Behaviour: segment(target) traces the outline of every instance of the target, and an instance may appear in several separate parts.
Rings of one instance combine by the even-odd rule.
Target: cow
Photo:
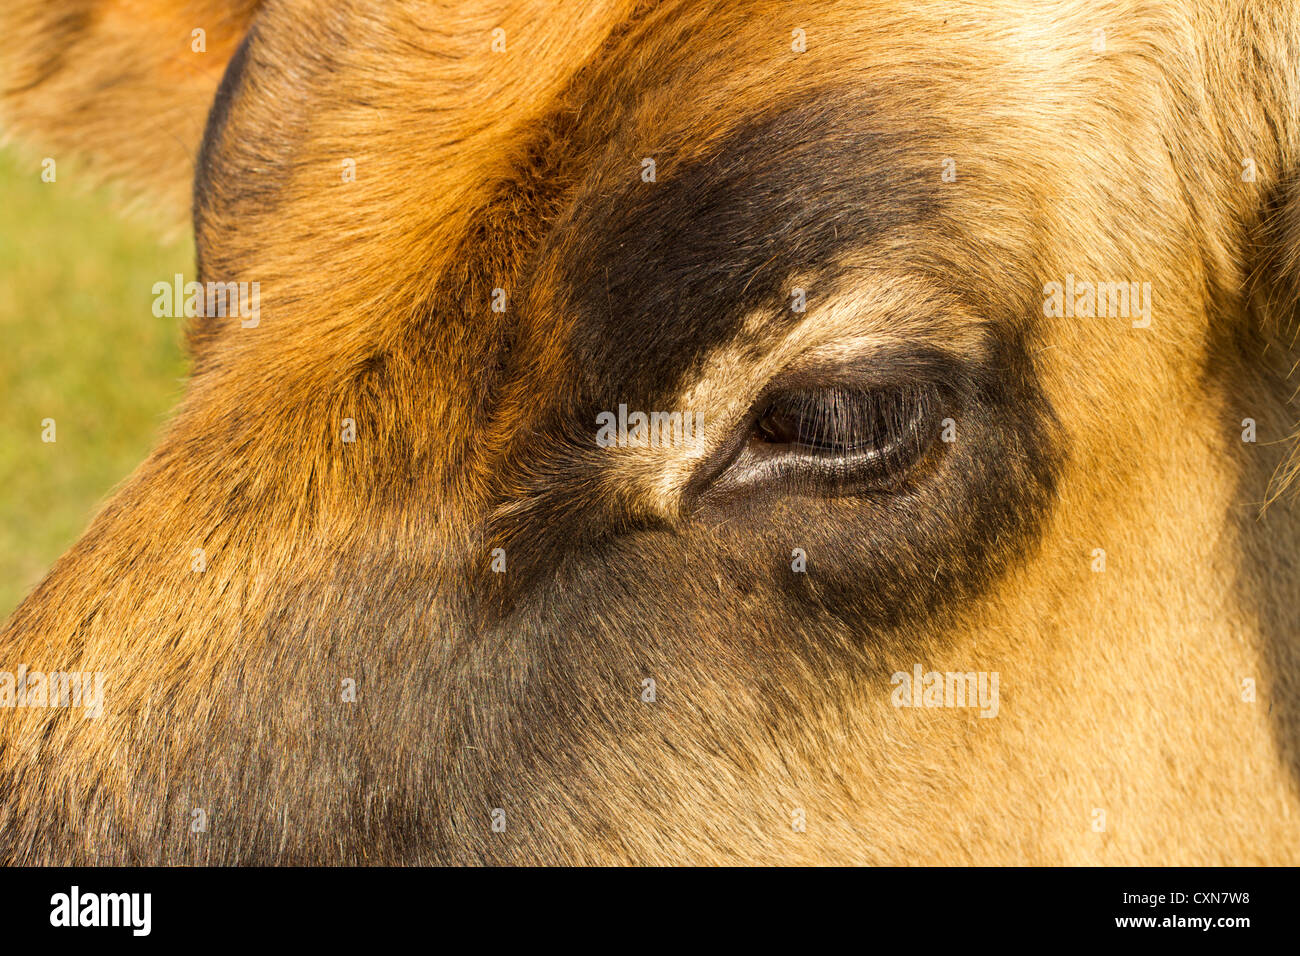
[[[191,219],[197,252],[186,329],[192,376],[162,438],[0,631],[0,705],[0,860],[9,864],[1267,864],[1300,862],[1300,514],[1287,491],[1296,473],[1293,349],[1300,266],[1300,9],[1284,0],[561,2],[541,0],[9,0],[0,16],[0,123],[24,156],[70,158],[175,224]],[[35,672],[103,681],[97,708],[41,705]],[[210,282],[241,308],[204,308]]]

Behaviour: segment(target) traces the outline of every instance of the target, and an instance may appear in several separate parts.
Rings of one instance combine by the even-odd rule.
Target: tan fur
[[[1296,260],[1289,184],[1300,168],[1300,15],[1289,1],[651,4],[328,2],[80,4],[89,19],[65,32],[40,0],[14,0],[0,15],[0,112],[7,129],[39,150],[82,154],[163,205],[180,206],[219,71],[250,22],[249,61],[219,141],[227,170],[198,201],[195,226],[205,275],[262,283],[260,327],[192,327],[196,373],[167,436],[4,627],[0,663],[109,672],[108,712],[98,722],[48,711],[0,711],[0,857],[19,861],[368,862],[486,861],[1203,864],[1300,863],[1299,513],[1286,496],[1261,509],[1298,417],[1289,403]],[[566,219],[633,182],[648,155],[665,185],[777,105],[811,104],[826,93],[906,142],[918,167],[957,160],[944,215],[966,230],[960,243],[927,226],[900,227],[787,332],[764,326],[761,311],[703,357],[678,395],[708,422],[701,453],[631,451],[601,465],[569,498],[618,501],[621,519],[584,552],[533,569],[544,582],[504,611],[492,610],[488,550],[505,534],[513,568],[550,486],[537,471],[566,440],[537,426],[537,409],[583,372],[570,343],[587,320],[561,282],[576,252]],[[972,355],[989,324],[1020,324],[1065,452],[1044,522],[976,597],[862,640],[829,613],[796,627],[738,576],[765,561],[783,567],[813,504],[781,500],[762,524],[703,519],[678,507],[694,462],[721,441],[778,370],[928,339]],[[1018,292],[1039,306],[1041,283],[1068,274],[1149,279],[1157,292],[1154,323],[993,315],[1016,261],[1032,262],[1034,284]],[[912,668],[1002,673],[1000,715],[890,707],[889,673]],[[327,734],[340,675],[375,674],[349,733]],[[566,613],[598,573],[619,587]],[[832,598],[811,554],[807,604]],[[210,20],[208,54],[188,56],[189,30]],[[187,834],[192,807],[209,807],[213,832]],[[512,291],[504,320],[485,304],[496,285]],[[843,155],[841,176],[863,175],[873,157]],[[492,834],[487,812],[510,807],[511,830]],[[658,705],[637,700],[646,675],[663,689]],[[342,418],[358,421],[359,442],[338,444]],[[635,590],[658,565],[675,584]],[[1240,442],[1245,417],[1258,421],[1259,444]],[[357,160],[357,182],[340,184],[342,159]],[[194,547],[210,555],[206,573],[189,570]],[[790,51],[793,28],[807,30],[807,53]],[[489,51],[496,26],[506,28],[507,53]],[[1242,158],[1255,159],[1259,181],[1241,181]],[[1106,573],[1090,570],[1093,548],[1107,551]],[[1242,701],[1242,678],[1258,682],[1258,700]],[[578,673],[580,687],[534,677]]]

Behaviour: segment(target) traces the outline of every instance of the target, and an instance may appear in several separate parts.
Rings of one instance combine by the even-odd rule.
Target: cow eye
[[[831,387],[813,390],[799,390],[776,395],[767,402],[754,427],[753,440],[760,454],[806,457],[831,465],[834,471],[848,477],[888,479],[897,476],[915,462],[928,444],[925,428],[929,403],[926,390],[915,387],[859,390],[847,387]]]
[[[776,482],[792,482],[811,492],[848,493],[896,488],[926,454],[938,432],[939,399],[936,390],[926,385],[912,383],[896,386],[857,387],[850,385],[831,385],[781,390],[761,398],[747,422],[747,433],[733,457],[714,482],[714,491],[735,491]]]

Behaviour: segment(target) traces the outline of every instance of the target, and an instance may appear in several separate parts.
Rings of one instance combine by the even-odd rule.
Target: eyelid
[[[936,348],[905,349],[898,348],[855,357],[833,364],[823,363],[807,366],[795,366],[774,377],[759,394],[754,404],[759,404],[784,391],[840,386],[866,390],[898,387],[910,384],[955,383],[965,381],[969,376],[967,363],[952,353]]]
[[[684,488],[682,503],[688,511],[705,498],[741,455],[750,439],[760,417],[775,397],[789,391],[837,387],[870,390],[916,386],[932,387],[941,399],[952,403],[963,402],[974,378],[969,363],[947,351],[935,348],[904,349],[900,348],[851,359],[845,362],[791,368],[775,376],[758,394],[744,415],[739,418],[726,440],[702,461]]]
[[[918,421],[926,417],[934,398],[934,387],[909,384],[887,388],[851,388],[839,385],[816,389],[801,389],[780,394],[760,413],[755,430],[759,440],[774,446],[786,445],[816,454],[848,456],[898,450]]]

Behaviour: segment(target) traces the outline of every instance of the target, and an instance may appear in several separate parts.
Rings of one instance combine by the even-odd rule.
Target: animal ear
[[[188,212],[194,161],[214,95],[227,64],[250,26],[261,0],[1,0],[0,5],[0,134],[17,141],[41,163],[36,168],[45,176],[52,160],[58,182],[63,159],[76,161],[70,168],[92,171],[98,179],[120,182],[128,194],[177,215]]]

